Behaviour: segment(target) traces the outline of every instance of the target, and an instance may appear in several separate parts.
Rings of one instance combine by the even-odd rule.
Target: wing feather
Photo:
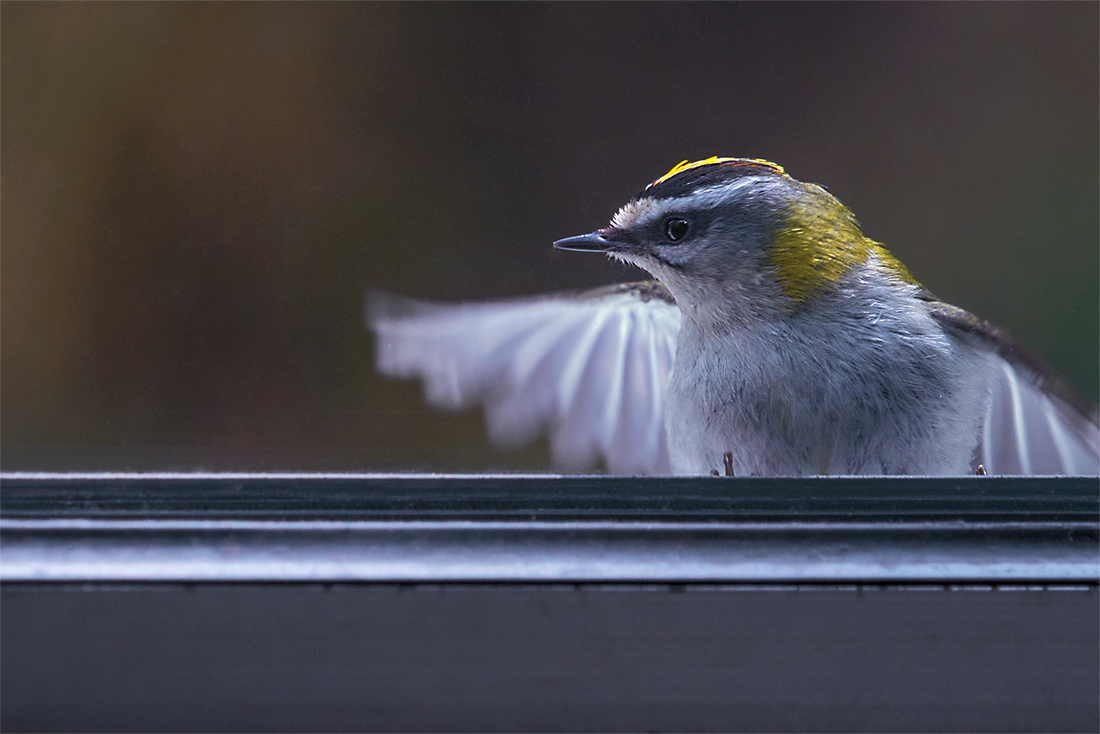
[[[670,472],[664,425],[664,399],[672,367],[681,314],[668,293],[655,282],[620,285],[588,292],[507,301],[444,305],[427,303],[369,291],[365,319],[376,335],[376,355],[379,372],[392,377],[422,379],[426,399],[433,407],[454,410],[483,405],[491,442],[502,447],[517,447],[548,432],[555,465],[570,471],[590,469],[602,460],[609,471],[621,474],[661,474]]]
[[[946,329],[965,341],[969,341],[992,351],[994,363],[991,401],[988,407],[979,452],[980,460],[989,474],[1030,475],[1100,475],[1100,429],[1097,405],[1070,385],[1059,375],[1037,358],[1012,341],[1005,332],[961,309],[928,297],[930,310]]]

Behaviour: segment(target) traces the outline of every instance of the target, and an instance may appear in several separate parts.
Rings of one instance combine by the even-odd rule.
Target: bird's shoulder
[[[644,303],[654,301],[663,302],[673,306],[677,305],[675,299],[669,290],[658,280],[650,280],[615,284],[598,288],[566,292],[545,296],[549,298],[571,298],[579,300],[596,301],[601,299],[622,296],[634,297]]]

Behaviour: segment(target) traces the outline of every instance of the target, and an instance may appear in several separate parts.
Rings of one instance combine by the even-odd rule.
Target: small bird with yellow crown
[[[865,237],[850,210],[820,186],[797,181],[768,160],[716,158],[679,164],[628,201],[602,230],[554,242],[561,249],[600,252],[648,271],[657,280],[522,300],[451,305],[428,304],[376,293],[368,295],[367,324],[375,332],[379,371],[389,376],[422,378],[429,403],[449,410],[484,404],[490,437],[497,446],[520,446],[547,431],[555,461],[562,469],[585,470],[602,461],[609,471],[622,474],[719,474],[749,476],[1021,474],[1099,474],[1100,446],[1097,406],[992,325],[931,295],[882,245]]]

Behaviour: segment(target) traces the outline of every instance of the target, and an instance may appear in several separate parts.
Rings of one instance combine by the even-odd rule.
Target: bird
[[[553,463],[562,471],[604,470],[628,475],[818,476],[841,475],[1100,475],[1100,431],[1097,404],[989,322],[933,296],[885,246],[867,237],[851,211],[822,186],[793,179],[781,166],[763,159],[714,157],[676,165],[622,205],[604,228],[553,242],[558,249],[598,253],[647,271],[651,279],[594,289],[515,299],[449,304],[420,301],[368,289],[364,323],[374,333],[377,370],[390,378],[421,379],[428,404],[453,411],[483,405],[490,441],[501,448],[520,447],[548,433]]]

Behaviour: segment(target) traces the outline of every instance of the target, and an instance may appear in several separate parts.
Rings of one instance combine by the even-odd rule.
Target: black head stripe
[[[745,176],[764,175],[787,176],[779,165],[763,160],[755,159],[721,158],[715,157],[692,163],[685,161],[638,193],[635,197],[672,198],[686,196],[699,188],[726,183]]]

